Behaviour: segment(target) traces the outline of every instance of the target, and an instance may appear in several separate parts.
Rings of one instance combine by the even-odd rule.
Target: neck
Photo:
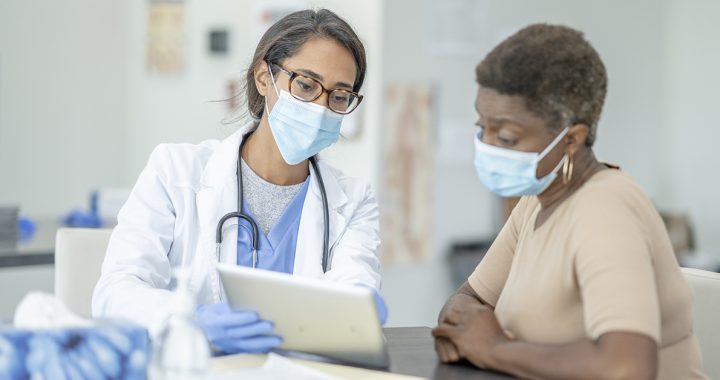
[[[591,176],[604,168],[604,167],[596,158],[590,148],[585,148],[575,154],[573,158],[573,164],[574,166],[572,179],[566,184],[563,183],[562,174],[560,174],[548,189],[538,196],[539,201],[543,210],[548,209],[559,204],[566,199],[584,184]]]
[[[267,119],[267,113],[264,113],[257,129],[253,133],[249,135],[241,153],[243,159],[254,172],[266,181],[278,185],[284,186],[298,184],[304,182],[309,174],[308,159],[296,165],[290,165],[285,162],[276,144]]]

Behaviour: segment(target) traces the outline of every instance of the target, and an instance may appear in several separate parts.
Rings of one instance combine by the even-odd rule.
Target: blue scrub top
[[[292,274],[294,268],[295,254],[300,220],[306,195],[310,181],[309,175],[300,190],[290,202],[283,213],[266,236],[262,229],[258,230],[260,239],[258,253],[257,268]],[[237,248],[237,265],[252,267],[252,228],[247,221],[240,219],[239,222]],[[243,212],[254,220],[256,219],[243,199]]]

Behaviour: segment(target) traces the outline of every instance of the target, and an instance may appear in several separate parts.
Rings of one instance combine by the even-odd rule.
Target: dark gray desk
[[[9,268],[25,266],[46,265],[54,263],[54,254],[55,238],[57,230],[60,226],[56,220],[48,219],[43,219],[38,222],[36,234],[30,242],[24,243],[19,243],[14,247],[0,247],[0,268]]]
[[[387,340],[391,364],[390,372],[401,374],[424,377],[429,379],[448,380],[470,379],[487,380],[514,379],[514,377],[489,371],[481,370],[469,365],[460,364],[454,365],[441,364],[435,352],[433,339],[431,335],[431,329],[427,327],[400,327],[383,329]]]

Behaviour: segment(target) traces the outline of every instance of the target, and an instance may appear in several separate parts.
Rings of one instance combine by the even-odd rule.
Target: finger
[[[440,359],[443,363],[447,362],[448,358],[447,351],[446,353],[445,346],[441,340],[443,338],[436,338],[435,341],[435,349]]]
[[[441,324],[441,325],[437,327],[432,330],[432,335],[437,338],[440,337],[449,338],[451,341],[456,335],[456,333],[457,327],[447,324]]]
[[[466,308],[452,308],[445,316],[443,323],[452,325],[456,325],[461,324],[463,320],[467,318],[468,310],[467,306]]]
[[[242,311],[244,312],[233,312],[226,314],[216,316],[213,321],[211,321],[212,324],[218,326],[222,326],[227,328],[246,325],[256,323],[261,320],[259,316],[256,312]]]
[[[224,351],[229,354],[242,352],[247,353],[266,353],[282,344],[282,337],[271,335],[265,335],[263,336],[258,336],[241,339],[230,342],[223,342]]]
[[[445,338],[436,338],[436,347],[439,347],[443,354],[442,358],[444,363],[452,362],[456,362],[460,360],[460,356],[458,351],[454,343]]]
[[[260,321],[258,322],[244,325],[238,327],[234,327],[227,329],[227,336],[234,339],[239,339],[261,335],[268,335],[272,333],[274,326],[271,322],[267,321]]]
[[[222,303],[207,305],[209,311],[216,314],[217,315],[227,314],[233,312],[228,303],[224,302],[222,302]]]
[[[443,344],[445,345],[445,349],[448,355],[448,358],[450,362],[456,362],[460,361],[461,357],[461,356],[457,347],[454,343],[455,342],[447,341]]]

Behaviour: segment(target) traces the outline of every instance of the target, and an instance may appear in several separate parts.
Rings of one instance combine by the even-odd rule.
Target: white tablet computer
[[[261,318],[273,321],[275,325],[275,332],[284,338],[281,349],[325,356],[350,364],[384,368],[389,367],[389,360],[372,292],[365,288],[294,276],[288,274],[219,263],[217,266],[231,307],[252,309],[258,312]]]

